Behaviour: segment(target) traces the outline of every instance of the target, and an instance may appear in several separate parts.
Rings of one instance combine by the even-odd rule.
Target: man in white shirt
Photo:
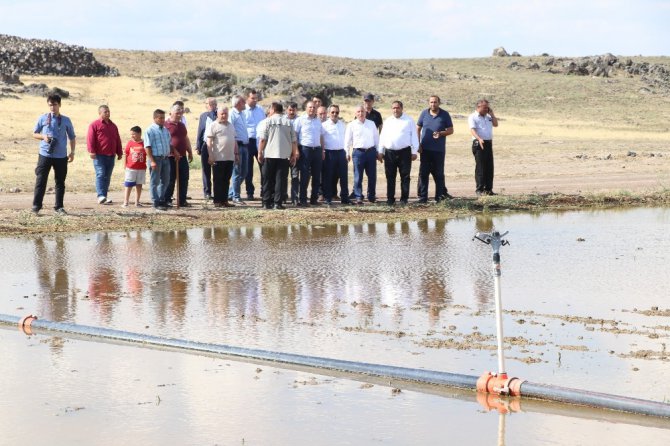
[[[318,205],[318,189],[321,182],[321,172],[324,156],[322,144],[323,128],[322,130],[321,122],[316,113],[317,109],[313,102],[309,101],[306,105],[306,113],[295,120],[294,127],[298,142],[302,162],[300,176],[300,193],[298,206],[307,206],[307,192],[311,178],[312,187],[310,197],[310,205]]]
[[[355,110],[356,119],[355,119],[347,125],[345,133],[345,148],[350,151],[350,157],[353,161],[354,167],[354,197],[358,205],[362,204],[363,195],[362,191],[363,173],[367,176],[368,180],[367,197],[369,202],[374,203],[376,200],[376,163],[377,159],[376,155],[379,144],[379,133],[373,121],[366,119],[365,105],[360,105]]]
[[[377,158],[385,163],[385,173],[387,181],[387,204],[392,207],[395,203],[396,176],[399,172],[401,185],[401,194],[400,201],[404,206],[408,203],[410,183],[411,164],[417,157],[419,143],[414,120],[403,113],[403,105],[401,101],[393,101],[392,106],[392,115],[385,120],[380,138],[380,143]]]
[[[476,163],[475,175],[477,196],[486,195],[496,195],[492,190],[494,171],[494,165],[492,149],[492,128],[498,126],[498,121],[494,114],[493,110],[489,107],[489,102],[485,99],[480,99],[477,103],[475,112],[470,115],[468,119],[469,128],[473,137],[472,144],[472,150]]]
[[[346,126],[343,121],[339,119],[340,110],[338,105],[331,105],[328,110],[329,117],[322,125],[324,132],[323,140],[325,153],[324,166],[324,175],[323,180],[324,198],[327,205],[332,205],[332,200],[335,195],[337,187],[337,180],[340,179],[340,195],[342,204],[349,204],[348,173],[348,162],[345,147],[345,140]]]
[[[247,200],[252,201],[254,198],[255,187],[253,183],[254,160],[258,155],[258,140],[256,132],[257,125],[267,117],[262,107],[257,104],[258,100],[258,94],[256,90],[250,90],[247,94],[246,106],[243,113],[247,124],[247,130],[249,141],[247,149],[248,153],[247,175],[245,181]]]

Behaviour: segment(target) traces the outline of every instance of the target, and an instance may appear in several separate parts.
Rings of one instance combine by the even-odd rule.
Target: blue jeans
[[[228,199],[240,199],[241,185],[247,176],[248,164],[248,157],[249,157],[247,145],[238,143],[239,162],[233,166],[232,181],[228,193]]]
[[[319,191],[319,187],[321,183],[321,174],[323,159],[323,149],[320,147],[312,147],[300,146],[302,163],[300,173],[300,203],[306,203],[307,199],[307,194],[309,183],[311,177],[312,182],[312,186],[310,198],[312,202],[318,200]]]
[[[115,155],[103,155],[97,154],[93,161],[96,177],[96,183],[95,181],[97,196],[100,197],[107,197],[108,192],[115,161]]]
[[[156,156],[154,159],[156,163],[156,168],[150,168],[150,192],[154,207],[163,206],[166,204],[165,195],[170,178],[170,162],[168,157]]]
[[[368,150],[362,149],[354,149],[353,151],[352,158],[354,166],[354,197],[358,200],[362,200],[363,196],[362,191],[363,173],[367,176],[368,180],[367,197],[370,202],[376,200],[376,178],[377,174],[376,170],[377,154],[377,150],[373,148]]]

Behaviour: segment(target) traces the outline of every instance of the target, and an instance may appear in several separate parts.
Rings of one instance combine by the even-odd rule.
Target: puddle
[[[670,209],[634,209],[601,211],[503,215],[492,218],[470,218],[396,223],[268,228],[214,228],[156,233],[142,231],[28,239],[0,239],[0,313],[16,315],[35,313],[44,319],[105,327],[153,335],[334,358],[477,375],[496,367],[491,248],[471,239],[475,231],[509,230],[510,246],[502,247],[502,289],[508,373],[533,381],[668,402],[670,317],[667,285]],[[346,397],[327,402],[336,391],[328,384],[321,404],[336,404],[351,412],[359,384],[347,383]],[[233,442],[240,439],[210,436],[204,443]],[[475,402],[467,411],[469,422],[479,418]],[[413,443],[394,431],[392,444]],[[373,436],[355,437],[351,444],[375,442]],[[18,348],[6,354],[16,357],[26,350],[20,340]],[[136,367],[153,363],[138,358],[149,353],[139,350]],[[192,406],[198,413],[211,403],[205,400]],[[187,379],[183,375],[180,389],[188,400]],[[77,410],[61,415],[79,417],[91,411]],[[463,445],[495,442],[495,437],[477,442],[464,440]],[[117,360],[122,363],[131,352],[127,346]],[[181,362],[214,361],[189,357]],[[169,372],[156,368],[156,380]],[[366,412],[355,412],[359,416],[373,424]],[[107,373],[113,373],[116,366],[109,360]],[[387,387],[383,396],[395,401]],[[53,365],[53,354],[43,359]],[[496,417],[487,413],[487,424]],[[255,444],[267,444],[269,436]],[[513,444],[521,444],[517,433]]]

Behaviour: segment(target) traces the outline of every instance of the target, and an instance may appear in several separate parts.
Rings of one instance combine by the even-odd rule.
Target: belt
[[[246,143],[242,141],[238,140],[235,141],[239,144],[237,145],[248,145],[248,142]]]
[[[375,147],[372,147],[368,148],[357,148],[354,150],[365,151],[376,150]]]
[[[302,148],[313,149],[321,149],[321,147],[319,146],[307,146],[301,145]]]
[[[334,151],[332,152],[337,151],[344,150],[343,148],[337,149],[327,149],[327,148],[324,150],[329,151]]]
[[[399,149],[392,148],[388,148],[385,150],[398,151],[404,150],[408,149],[411,149],[410,145]]]

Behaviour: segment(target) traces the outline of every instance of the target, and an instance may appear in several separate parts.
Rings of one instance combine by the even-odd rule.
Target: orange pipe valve
[[[500,395],[519,396],[521,395],[521,385],[525,381],[515,377],[509,378],[506,373],[497,374],[490,372],[486,372],[477,379],[476,387],[478,392]]]
[[[25,316],[19,320],[18,325],[20,330],[24,333],[28,335],[32,335],[31,326],[32,322],[37,319],[38,319],[37,316],[31,314],[26,316]]]

